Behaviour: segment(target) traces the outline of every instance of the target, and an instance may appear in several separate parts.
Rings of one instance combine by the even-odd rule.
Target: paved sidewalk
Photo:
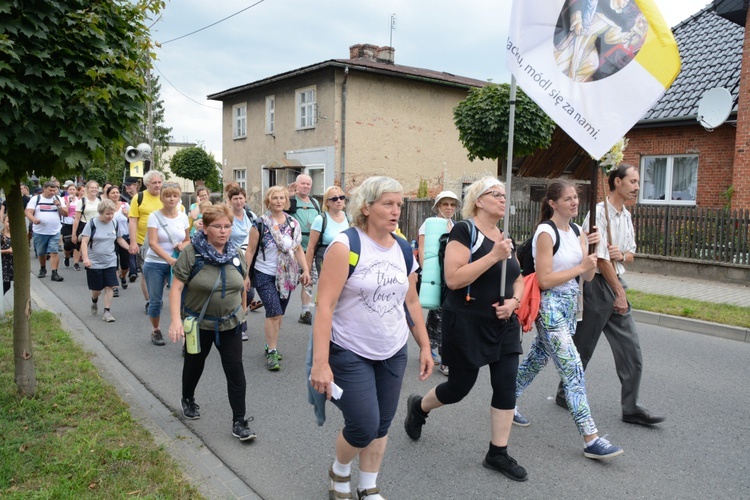
[[[623,276],[629,287],[635,290],[648,293],[686,298],[709,302],[731,304],[750,308],[750,286],[744,286],[694,278],[679,277],[646,273],[626,272]]]

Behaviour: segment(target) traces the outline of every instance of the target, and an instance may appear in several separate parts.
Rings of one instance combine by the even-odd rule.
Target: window
[[[236,169],[234,170],[233,171],[233,179],[238,183],[240,187],[244,188],[248,187],[246,185],[246,173],[247,173],[246,169]]]
[[[296,92],[296,129],[307,129],[315,127],[316,91],[314,87],[298,90]]]
[[[275,134],[275,96],[267,96],[266,99],[266,117],[265,121],[266,125],[265,130],[266,134]]]
[[[698,160],[698,155],[674,155],[670,156],[646,156],[641,159],[641,179],[640,202],[650,204],[695,205],[697,192]]]
[[[246,104],[242,104],[233,106],[233,139],[245,138],[247,134],[246,132],[247,120],[247,109]]]

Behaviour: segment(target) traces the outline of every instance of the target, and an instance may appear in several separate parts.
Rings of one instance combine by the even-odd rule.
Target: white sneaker
[[[103,321],[108,322],[115,322],[115,318],[113,316],[110,311],[104,311],[102,318]]]

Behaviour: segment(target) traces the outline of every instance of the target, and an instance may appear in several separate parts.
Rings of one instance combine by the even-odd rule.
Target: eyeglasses
[[[233,226],[231,225],[223,225],[211,224],[207,226],[214,229],[215,229],[219,231],[223,230],[226,231],[231,231],[231,230]]]
[[[329,198],[328,197],[328,201],[334,202],[339,201],[343,201],[347,198],[346,197],[345,195],[339,195],[341,196],[336,196]]]
[[[496,199],[500,200],[501,199],[506,199],[506,195],[505,193],[501,193],[497,191],[489,191],[485,193],[481,196],[489,194],[490,195]]]

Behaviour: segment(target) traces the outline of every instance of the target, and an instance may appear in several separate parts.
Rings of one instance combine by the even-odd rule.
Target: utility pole
[[[396,14],[392,13],[390,17],[390,30],[389,47],[393,47],[393,41],[392,43],[393,35],[393,31],[395,30],[396,24]]]

